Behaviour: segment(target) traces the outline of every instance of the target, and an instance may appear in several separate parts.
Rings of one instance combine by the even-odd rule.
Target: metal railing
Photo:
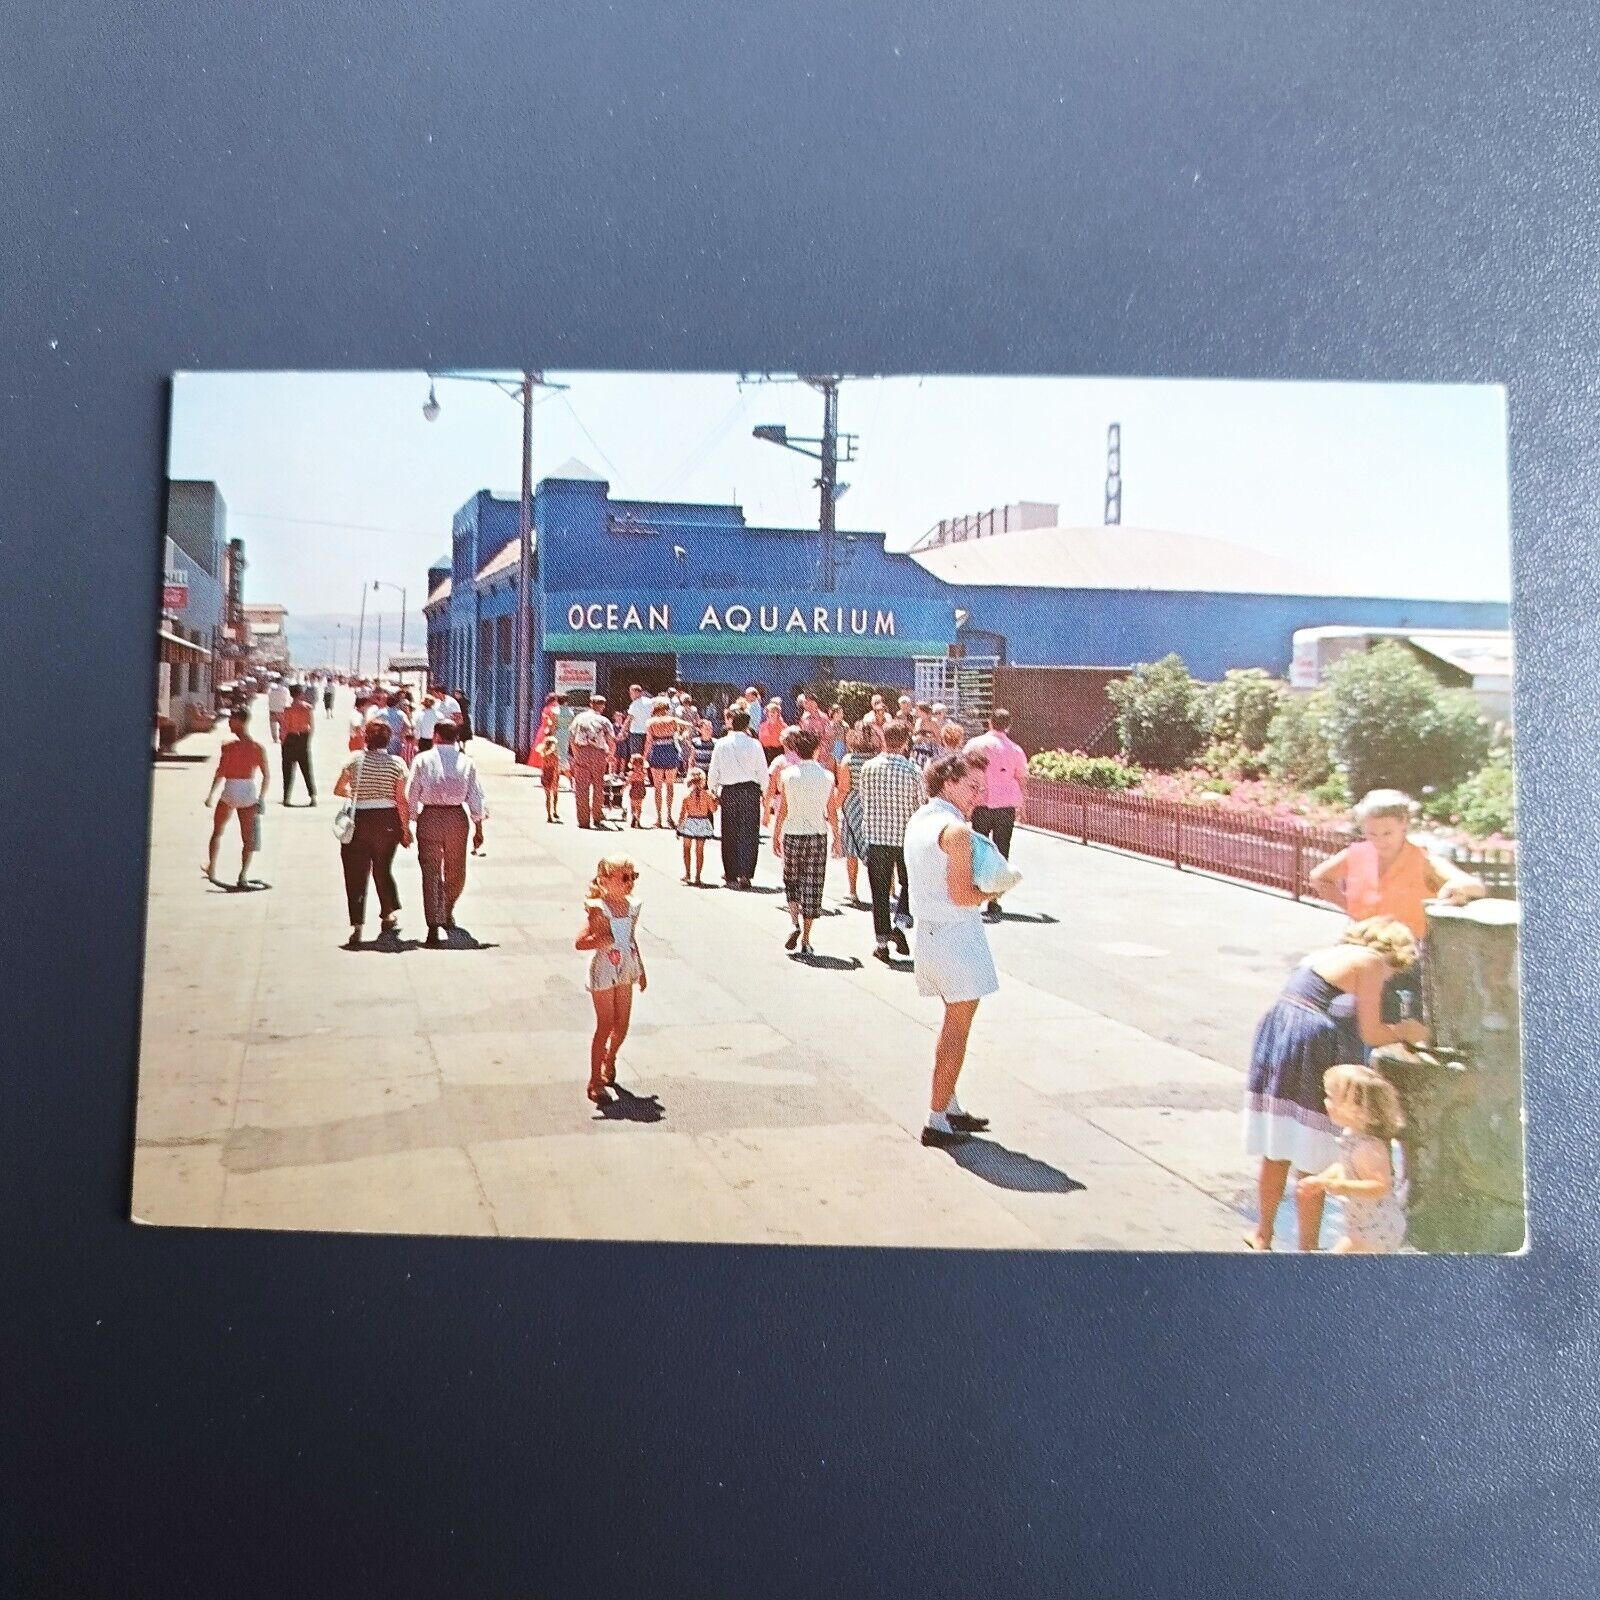
[[[1257,816],[1212,806],[1028,777],[1026,818],[1029,824],[1087,843],[1107,845],[1183,867],[1213,873],[1285,892],[1295,898],[1316,897],[1308,882],[1310,871],[1351,842],[1350,830]],[[1460,867],[1483,881],[1493,896],[1514,897],[1516,889],[1515,857],[1509,852],[1456,850],[1449,853]]]

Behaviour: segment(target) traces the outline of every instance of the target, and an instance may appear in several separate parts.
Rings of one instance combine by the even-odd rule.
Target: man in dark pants
[[[903,844],[907,821],[927,800],[922,774],[907,753],[911,734],[903,722],[890,722],[883,731],[885,751],[862,765],[859,778],[874,922],[875,958],[888,965],[891,938],[900,956],[911,955],[905,930],[911,922]],[[891,896],[897,873],[899,884],[898,902],[891,921]]]
[[[989,731],[968,743],[966,751],[984,754],[986,761],[984,803],[974,808],[971,819],[972,830],[989,838],[1009,861],[1014,826],[1024,820],[1027,759],[1025,751],[1009,737],[1010,712],[997,707],[989,717]],[[985,911],[985,920],[996,921],[1000,918],[999,901],[991,901]]]
[[[311,806],[316,806],[316,789],[310,760],[309,745],[313,722],[313,707],[310,691],[298,685],[292,689],[290,702],[281,715],[283,776],[283,806],[290,806],[291,781],[297,768],[303,779]]]
[[[729,731],[715,742],[707,774],[707,785],[719,800],[722,861],[725,887],[749,889],[758,858],[761,799],[769,768],[761,744],[751,736],[749,714],[739,710],[729,717]]]

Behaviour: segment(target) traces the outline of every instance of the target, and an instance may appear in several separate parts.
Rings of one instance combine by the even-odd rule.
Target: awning
[[[162,641],[193,652],[202,657],[209,659],[212,654],[209,650],[166,629],[158,629],[158,638]]]

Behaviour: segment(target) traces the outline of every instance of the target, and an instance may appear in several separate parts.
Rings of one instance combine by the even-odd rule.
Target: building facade
[[[213,481],[171,480],[169,485],[160,618],[157,630],[157,723],[166,738],[176,738],[209,725],[215,708],[219,653],[224,646],[227,615],[226,582],[228,558],[225,502]]]
[[[834,586],[823,593],[818,531],[750,526],[740,507],[622,500],[579,462],[538,483],[534,498],[531,684],[535,706],[554,688],[584,693],[591,682],[616,707],[633,681],[652,688],[681,684],[701,703],[724,700],[750,684],[785,697],[816,678],[854,679],[982,704],[984,674],[997,665],[1122,667],[1177,651],[1201,679],[1246,665],[1287,673],[1296,629],[1333,623],[1430,627],[1505,627],[1506,605],[1326,593],[1312,575],[1220,541],[1116,528],[1082,530],[1043,526],[1054,509],[1028,502],[1015,517],[989,515],[976,539],[952,519],[951,537],[914,553],[886,552],[882,533],[837,534]],[[475,726],[500,742],[511,742],[519,508],[516,498],[479,491],[453,518],[451,550],[428,574],[428,656],[434,679],[467,693]]]

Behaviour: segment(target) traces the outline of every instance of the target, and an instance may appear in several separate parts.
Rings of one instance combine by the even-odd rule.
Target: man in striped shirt
[[[927,801],[922,773],[907,754],[910,734],[903,723],[891,722],[883,731],[885,751],[863,764],[859,779],[873,911],[876,959],[888,964],[891,938],[899,954],[909,958],[910,948],[905,931],[911,920],[903,847],[906,826],[912,815]],[[899,882],[898,904],[891,922],[890,901],[896,874]]]

